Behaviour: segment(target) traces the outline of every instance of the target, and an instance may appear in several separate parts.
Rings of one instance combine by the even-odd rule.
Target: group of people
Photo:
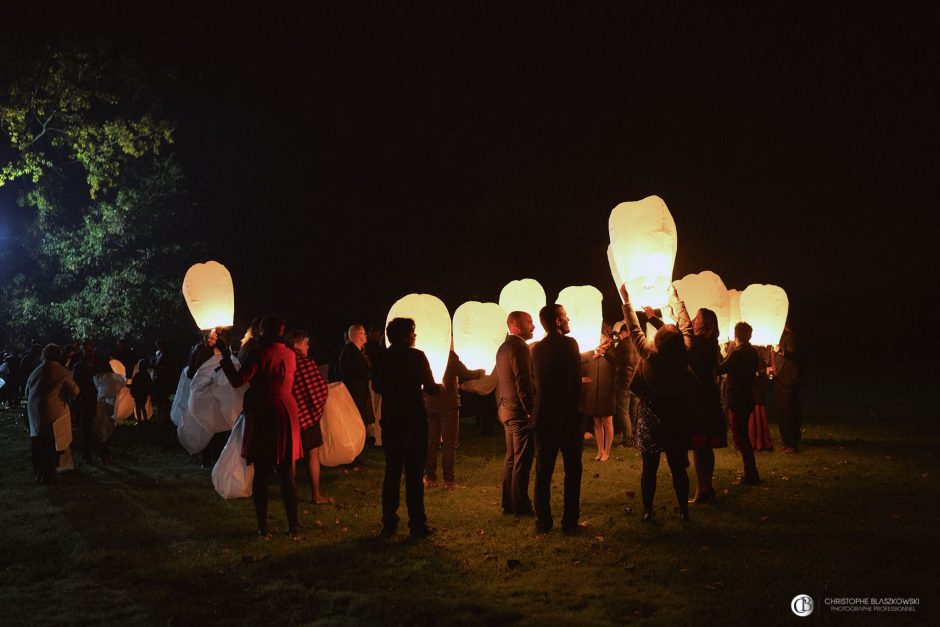
[[[562,305],[549,304],[538,313],[546,337],[529,348],[535,326],[529,313],[510,312],[507,322],[509,336],[497,353],[499,417],[504,426],[506,450],[503,472],[502,506],[504,513],[535,518],[536,532],[545,533],[553,527],[550,497],[551,480],[559,451],[564,462],[563,532],[576,533],[579,527],[583,427],[579,414],[594,416],[599,462],[607,459],[613,436],[612,412],[624,417],[623,429],[642,456],[641,487],[644,521],[655,520],[654,500],[659,466],[663,453],[670,468],[680,521],[689,521],[689,505],[713,501],[714,448],[726,447],[729,425],[743,464],[743,486],[760,482],[752,442],[755,412],[754,381],[760,371],[775,376],[781,410],[780,428],[786,452],[797,452],[801,429],[799,402],[799,357],[793,332],[787,326],[770,364],[763,368],[756,348],[750,344],[752,329],[745,321],[734,326],[734,341],[722,356],[716,313],[700,308],[692,321],[674,288],[670,288],[669,305],[677,324],[667,324],[648,307],[642,317],[657,330],[653,339],[647,338],[625,286],[621,286],[624,321],[619,325],[628,338],[620,342],[603,340],[590,357],[583,357],[575,340],[569,337],[569,319]],[[609,361],[612,372],[604,375],[616,401],[598,401],[597,381],[600,365],[587,371],[584,365],[601,360]],[[692,450],[696,474],[695,494],[689,499],[688,452]],[[534,457],[536,470],[534,507],[527,490]],[[585,407],[605,407],[601,410],[585,411]]]
[[[692,320],[673,287],[668,305],[677,324],[665,324],[654,310],[635,311],[625,287],[621,286],[624,319],[592,350],[583,353],[570,334],[569,317],[561,304],[546,305],[538,314],[545,337],[530,345],[536,325],[529,314],[516,310],[507,317],[507,338],[497,352],[494,373],[497,414],[505,432],[505,455],[502,476],[502,509],[505,514],[534,517],[537,533],[552,530],[551,483],[559,452],[565,469],[561,531],[575,534],[580,528],[580,494],[585,417],[593,418],[600,462],[609,458],[613,433],[612,414],[642,458],[641,487],[644,521],[653,521],[657,471],[664,453],[670,469],[681,521],[689,520],[689,505],[713,500],[714,448],[726,447],[729,426],[743,465],[742,485],[760,482],[752,442],[755,415],[753,385],[758,371],[774,374],[785,451],[797,451],[800,436],[799,357],[794,336],[788,327],[766,367],[750,343],[751,327],[743,321],[734,326],[735,344],[721,351],[716,313],[700,308]],[[366,425],[376,425],[371,434],[382,447],[386,461],[382,492],[382,534],[397,533],[401,478],[404,474],[409,532],[416,538],[431,534],[424,506],[424,489],[438,486],[438,451],[442,452],[443,488],[456,488],[455,459],[459,429],[460,384],[486,375],[482,370],[468,370],[452,350],[440,383],[435,381],[425,354],[415,347],[415,321],[396,317],[385,330],[390,346],[381,343],[381,329],[367,333],[361,324],[348,328],[345,347],[330,368],[329,378],[345,383]],[[254,320],[235,359],[221,330],[210,332],[192,350],[186,374],[190,377],[214,354],[220,357],[219,366],[233,388],[251,383],[244,397],[243,458],[255,468],[252,494],[260,537],[268,537],[268,482],[277,471],[290,533],[298,533],[296,462],[306,456],[313,503],[333,502],[321,492],[318,449],[323,443],[319,422],[329,395],[328,381],[309,354],[310,338],[303,330],[287,333],[284,321],[275,315]],[[86,341],[78,354],[51,344],[31,351],[35,365],[22,359],[34,464],[39,480],[51,478],[57,464],[55,425],[77,413],[90,457],[91,427],[97,396],[93,375],[112,371],[108,361]],[[153,395],[152,364],[135,362],[132,382],[144,381],[140,388]],[[690,499],[688,451],[692,451],[697,485]],[[657,329],[653,340],[644,334],[641,318]],[[534,502],[529,496],[529,476],[535,463]],[[206,447],[221,450],[227,436],[223,434],[219,443]],[[107,441],[100,443],[103,458],[108,459]],[[144,409],[136,394],[139,417]]]

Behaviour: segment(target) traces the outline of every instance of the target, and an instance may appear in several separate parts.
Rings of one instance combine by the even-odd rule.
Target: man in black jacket
[[[506,452],[503,471],[502,506],[504,513],[526,516],[534,514],[528,494],[528,487],[534,451],[531,435],[531,417],[534,406],[534,395],[532,373],[532,356],[525,341],[533,337],[534,325],[530,314],[520,311],[514,311],[506,318],[509,335],[497,351],[495,373],[497,380],[496,396],[498,417],[505,430]]]
[[[564,504],[562,527],[564,533],[575,533],[579,528],[580,489],[582,470],[582,449],[578,409],[581,389],[581,373],[580,352],[576,340],[566,336],[570,331],[567,313],[562,305],[552,304],[542,308],[539,313],[540,321],[547,335],[532,348],[532,355],[536,394],[534,412],[536,463],[535,498],[536,530],[541,533],[549,532],[553,525],[550,502],[551,480],[559,451],[562,455],[564,466]]]
[[[750,343],[752,328],[747,322],[739,322],[734,326],[735,346],[718,367],[717,373],[728,375],[728,412],[731,425],[734,445],[741,454],[745,473],[739,483],[743,485],[760,483],[753,449],[750,442],[748,428],[748,418],[754,406],[753,383],[760,361],[757,351]]]
[[[799,390],[801,379],[800,356],[796,337],[787,322],[779,343],[772,355],[774,379],[774,395],[780,411],[779,420],[779,431],[784,446],[783,453],[793,453],[798,451],[801,434],[802,415],[799,403]]]

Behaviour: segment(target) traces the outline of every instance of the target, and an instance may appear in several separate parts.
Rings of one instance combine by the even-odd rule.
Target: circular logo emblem
[[[809,616],[814,611],[814,604],[813,599],[808,595],[803,594],[795,596],[791,602],[791,609],[796,616],[803,617]]]

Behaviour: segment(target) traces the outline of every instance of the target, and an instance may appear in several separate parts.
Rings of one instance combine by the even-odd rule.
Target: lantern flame
[[[234,289],[231,275],[225,266],[215,261],[211,260],[205,263],[197,263],[189,268],[184,278],[182,291],[190,311],[198,327],[204,331],[218,327],[229,327],[233,325],[234,317]]]

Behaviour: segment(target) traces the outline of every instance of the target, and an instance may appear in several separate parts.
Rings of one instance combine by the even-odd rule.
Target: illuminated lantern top
[[[577,341],[581,352],[587,352],[595,348],[599,343],[603,320],[602,305],[603,298],[601,292],[593,286],[573,286],[562,289],[556,302],[564,307],[570,320],[570,336]]]
[[[539,310],[546,305],[546,296],[543,287],[534,279],[527,278],[512,281],[503,288],[499,297],[499,304],[508,314],[514,311],[522,311],[530,314],[536,327],[535,335],[529,342],[533,342],[543,334],[538,331],[540,327],[538,315]]]
[[[487,372],[491,372],[495,366],[496,352],[504,340],[507,332],[506,320],[508,313],[497,303],[482,303],[478,301],[471,301],[462,304],[455,312],[453,320],[453,335],[454,349],[464,364],[471,369],[483,369]]]
[[[234,311],[234,292],[232,278],[226,267],[215,261],[195,264],[188,269],[183,282],[182,291],[190,311],[198,327],[204,331],[217,327],[229,327],[233,325]]]
[[[704,271],[698,274],[689,274],[674,283],[680,299],[684,301],[690,318],[694,318],[698,310],[704,308],[712,310],[718,318],[718,327],[719,337],[728,327],[728,321],[729,313],[728,309],[729,297],[728,291],[720,277],[712,271]]]
[[[761,345],[774,345],[778,343],[783,332],[788,312],[788,297],[783,289],[774,285],[752,284],[743,291],[740,298],[741,318],[753,327],[752,344]]]
[[[741,314],[740,303],[741,292],[735,288],[728,290],[728,318],[726,330],[727,330],[727,339],[732,342],[734,338],[734,325],[742,320]]]
[[[415,321],[416,347],[424,352],[428,358],[435,381],[441,382],[448,361],[451,343],[451,320],[447,309],[443,302],[435,296],[427,294],[409,294],[398,300],[391,308],[387,316],[386,325],[395,318],[410,318]]]
[[[675,223],[664,201],[657,196],[651,196],[639,201],[619,203],[612,211],[609,218],[609,231],[611,247],[620,279],[626,284],[633,305],[660,308],[668,302],[668,288],[671,282],[673,266],[677,250],[677,236]]]

